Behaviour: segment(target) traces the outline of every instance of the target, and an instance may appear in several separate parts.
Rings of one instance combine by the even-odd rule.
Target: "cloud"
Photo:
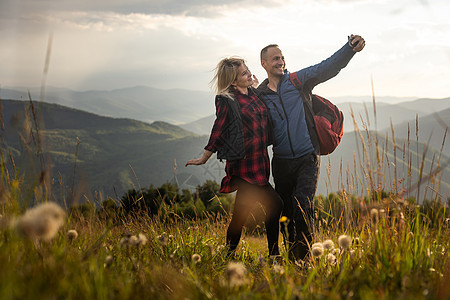
[[[258,55],[261,48],[270,43],[278,43],[282,48],[291,71],[319,62],[330,55],[345,43],[346,36],[351,33],[361,34],[367,41],[366,49],[335,79],[325,85],[331,89],[326,94],[348,94],[343,84],[352,82],[352,94],[365,94],[371,89],[365,87],[370,80],[370,74],[374,74],[380,93],[394,95],[415,95],[414,89],[406,89],[407,84],[413,87],[419,86],[411,74],[424,73],[424,70],[440,70],[440,79],[426,72],[430,82],[448,78],[448,48],[450,44],[448,37],[449,22],[446,15],[448,4],[439,0],[427,11],[419,1],[399,0],[319,0],[290,1],[272,0],[255,0],[211,1],[207,0],[179,1],[104,0],[92,1],[9,0],[0,2],[0,39],[5,47],[0,47],[0,82],[3,86],[16,82],[26,85],[40,85],[48,36],[52,31],[54,39],[47,84],[78,89],[108,89],[138,85],[146,85],[164,88],[185,88],[206,90],[216,63],[225,56],[238,55],[245,58],[250,69],[262,80],[266,75],[259,64]],[[407,78],[409,82],[387,86],[391,83]],[[379,83],[381,76],[386,89],[382,90]]]
[[[145,14],[187,15],[194,16],[210,17],[218,14],[229,7],[245,7],[249,9],[264,6],[276,6],[285,3],[285,1],[277,0],[191,0],[187,1],[173,0],[98,0],[94,1],[90,0],[64,1],[56,0],[9,0],[0,2],[0,16],[6,17],[11,15],[37,13],[51,13],[59,11],[79,11],[92,12],[96,11],[111,12],[122,14],[130,14],[134,13]]]

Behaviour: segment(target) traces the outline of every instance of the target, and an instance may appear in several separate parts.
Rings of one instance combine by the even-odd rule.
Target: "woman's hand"
[[[252,87],[257,88],[259,85],[259,81],[255,75],[253,75],[253,82]]]
[[[185,165],[186,168],[189,165],[202,165],[206,163],[209,159],[211,156],[213,152],[209,151],[210,150],[205,150],[201,158],[193,159],[189,160]]]

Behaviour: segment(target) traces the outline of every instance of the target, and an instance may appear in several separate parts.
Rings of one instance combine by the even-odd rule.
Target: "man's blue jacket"
[[[289,73],[286,69],[277,87],[277,93],[267,87],[268,79],[264,80],[258,87],[258,94],[265,103],[269,110],[272,121],[273,135],[273,149],[274,157],[281,158],[297,158],[315,151],[318,153],[318,143],[316,134],[314,128],[313,119],[305,117],[303,101],[312,101],[309,99],[304,99],[296,88],[291,82],[289,78]],[[298,77],[303,85],[304,94],[308,95],[315,86],[337,75],[348,63],[355,53],[349,43],[347,43],[329,58],[315,65],[303,69],[297,72]]]

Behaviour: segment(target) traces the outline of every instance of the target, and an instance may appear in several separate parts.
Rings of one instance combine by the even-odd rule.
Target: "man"
[[[320,63],[301,70],[297,72],[298,78],[303,85],[303,93],[299,92],[289,79],[289,73],[285,68],[285,59],[278,45],[272,44],[265,47],[261,50],[261,63],[269,77],[258,86],[259,95],[268,107],[272,121],[273,133],[273,149],[272,172],[275,184],[275,188],[284,201],[283,215],[289,220],[281,226],[285,242],[288,248],[290,260],[304,259],[309,251],[309,246],[312,242],[314,207],[314,196],[317,186],[320,163],[319,155],[320,151],[316,132],[310,115],[305,113],[303,101],[311,101],[310,96],[304,99],[303,95],[310,95],[313,88],[317,85],[337,75],[341,69],[347,65],[356,52],[361,51],[365,45],[364,39],[357,35],[351,35],[345,45],[330,57]]]

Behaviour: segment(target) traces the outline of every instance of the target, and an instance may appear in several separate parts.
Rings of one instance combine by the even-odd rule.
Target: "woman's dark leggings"
[[[281,198],[271,185],[260,186],[248,183],[248,182],[238,177],[232,177],[232,185],[237,185],[238,189],[235,198],[235,203],[233,211],[232,218],[227,231],[227,243],[230,252],[234,251],[237,247],[240,240],[243,227],[253,206],[258,202],[262,204],[265,210],[265,224],[267,235],[269,255],[278,255],[279,253],[278,241],[280,228],[279,221],[281,213],[283,209],[283,202]]]

